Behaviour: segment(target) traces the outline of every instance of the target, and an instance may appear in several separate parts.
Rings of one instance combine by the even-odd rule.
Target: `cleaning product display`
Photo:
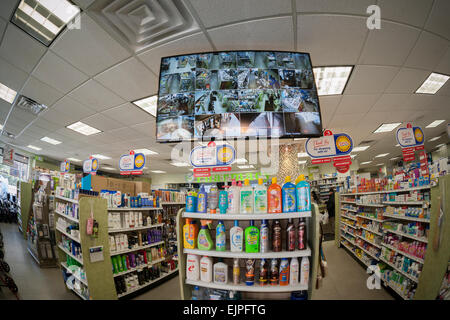
[[[140,193],[136,196],[130,196],[130,194],[122,193],[121,191],[105,190],[101,190],[100,197],[107,200],[108,208],[160,208],[160,197],[155,191],[151,194],[145,193]]]

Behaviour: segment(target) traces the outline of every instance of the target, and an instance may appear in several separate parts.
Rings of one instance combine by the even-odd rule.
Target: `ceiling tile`
[[[329,124],[342,98],[342,95],[334,95],[332,96],[320,96],[319,98],[320,110],[323,124],[323,128],[325,128],[329,127]]]
[[[28,112],[16,106],[15,106],[12,110],[10,117],[16,117],[21,120],[28,122],[28,123],[32,121],[38,117],[33,114],[34,113]]]
[[[8,21],[6,21],[1,18],[0,19],[0,37],[2,36],[5,30],[8,23],[6,22]]]
[[[8,119],[7,123],[4,126],[4,130],[13,134],[17,136],[28,124],[29,122],[18,118],[14,116],[11,115]]]
[[[2,99],[0,99],[0,124],[3,124],[12,106],[11,104],[6,101]]]
[[[441,59],[440,62],[434,70],[436,72],[445,74],[450,75],[450,46],[448,46],[447,49],[446,53],[444,55]]]
[[[366,10],[369,5],[373,4],[373,0],[348,0],[344,1],[326,0],[316,0],[312,1],[308,0],[296,0],[296,9],[298,13],[300,12],[335,13],[346,13],[364,15],[366,14]]]
[[[128,126],[145,122],[152,120],[153,116],[142,110],[136,106],[130,103],[127,103],[122,105],[102,112],[104,115]]]
[[[79,120],[74,120],[74,119],[73,115],[63,112],[58,111],[54,108],[50,108],[49,110],[42,114],[39,118],[44,118],[42,119],[56,124],[57,124],[61,127],[64,127],[77,121]]]
[[[151,95],[156,94],[158,89],[158,78],[152,73],[140,62],[136,58],[131,58],[117,65],[95,77],[96,80],[123,98],[128,101],[133,101]]]
[[[13,13],[18,4],[19,0],[6,0],[8,1],[2,0],[4,1],[0,1],[0,17],[1,17],[7,21],[9,21],[12,16]]]
[[[381,9],[382,19],[387,19],[396,21],[412,25],[423,28],[431,8],[433,0],[380,0],[378,4]],[[382,28],[384,28],[384,22],[382,22]]]
[[[121,128],[108,131],[108,133],[114,136],[115,137],[115,141],[121,141],[130,140],[138,136],[139,134],[138,132],[128,127],[126,128]],[[127,148],[131,148],[132,147],[127,144]],[[128,150],[124,150],[125,153]]]
[[[408,109],[415,110],[423,110],[427,108],[432,102],[434,95],[422,94],[413,94],[407,99],[406,104],[408,107]]]
[[[81,29],[76,29],[68,30],[55,41],[51,48],[54,52],[68,61],[80,70],[87,74],[92,76],[121,61],[132,55],[117,42],[85,13],[82,13],[80,21],[81,25]]]
[[[31,72],[45,52],[46,51],[46,47],[17,27],[11,23],[8,26],[0,47],[0,56],[1,56],[12,64],[28,73]]]
[[[154,120],[131,126],[131,128],[139,132],[141,134],[139,135],[144,135],[148,137],[155,137],[156,128],[155,124],[155,120]]]
[[[336,114],[351,114],[364,113],[368,112],[377,100],[379,99],[380,95],[378,94],[366,94],[364,95],[344,95],[341,100]],[[351,124],[350,120],[348,123]]]
[[[49,121],[45,119],[41,116],[40,116],[33,122],[32,126],[37,126],[43,129],[45,129],[51,132],[53,132],[63,127],[63,125],[57,122],[56,123]]]
[[[276,48],[279,50],[293,50],[293,38],[292,17],[281,17],[245,22],[208,30],[210,37],[218,50],[244,50],[249,49],[260,50],[264,50]]]
[[[65,138],[65,142],[80,141],[81,138],[84,137],[83,135],[79,133],[69,129],[67,129],[66,126],[55,131],[54,133]]]
[[[336,112],[330,124],[330,127],[345,127],[349,125],[349,123],[357,123],[364,117],[364,113],[360,113],[346,114],[344,115]]]
[[[38,102],[47,106],[51,106],[59,99],[64,95],[52,87],[46,84],[32,76],[30,76],[21,93],[22,94]]]
[[[84,10],[88,8],[95,0],[73,0],[73,2]]]
[[[239,21],[249,20],[260,17],[284,14],[290,14],[292,11],[291,0],[280,0],[276,1],[268,0],[249,0],[245,1],[239,0],[230,0],[226,1],[220,0],[191,0],[190,2],[197,12],[202,22],[207,28],[220,25],[227,24]]]
[[[74,90],[69,94],[70,97],[99,112],[107,109],[124,103],[125,101],[114,93],[106,88],[96,81],[91,79]]]
[[[50,133],[50,131],[46,129],[44,129],[34,125],[30,125],[23,133],[21,136],[24,134],[29,135],[31,135],[35,138],[32,140],[36,140],[38,138],[36,137],[41,137],[46,135]]]
[[[441,35],[447,39],[450,39],[450,20],[448,14],[450,11],[450,1],[446,0],[435,0],[432,10],[425,26],[425,29],[436,33]]]
[[[366,26],[366,19],[359,17],[324,15],[299,15],[297,19],[297,42],[299,51],[310,52],[312,62],[314,66],[332,65],[352,65],[356,64],[362,48],[368,30]]]
[[[50,111],[51,112],[55,110],[59,112],[65,113],[71,116],[72,122],[79,121],[81,119],[89,116],[95,114],[95,111],[84,106],[78,102],[72,99],[67,96],[65,96],[54,105]]]
[[[392,80],[399,71],[399,67],[379,66],[357,65],[353,71],[349,81],[345,90],[345,94],[361,94],[382,93]]]
[[[409,109],[409,107],[406,102],[410,98],[411,94],[383,94],[380,98],[374,105],[372,110],[376,112],[379,112],[393,110],[397,110],[395,109],[402,110]]]
[[[108,117],[100,113],[96,114],[86,118],[82,119],[82,122],[98,129],[99,130],[103,131],[107,131],[124,127],[124,124],[123,124]]]
[[[438,63],[446,52],[449,45],[449,41],[448,41],[428,32],[422,32],[414,48],[408,58],[405,64],[406,67],[421,68],[431,70],[433,70]]]
[[[206,37],[203,33],[198,33],[193,35],[181,38],[151,49],[139,54],[137,57],[153,71],[157,74],[159,73],[161,58],[162,57],[180,54],[180,48],[182,48],[182,53],[185,54],[201,52],[212,51],[213,49],[210,44]]]
[[[37,78],[51,86],[64,93],[66,93],[73,89],[89,78],[84,74],[66,62],[51,51],[47,51],[47,52],[32,74]]]
[[[14,66],[5,60],[0,57],[0,83],[1,83],[16,91],[19,91],[25,82],[28,76],[28,74]]]
[[[446,96],[437,96],[433,95],[433,98],[430,103],[427,107],[427,109],[433,109],[445,111],[447,112],[441,116],[446,117],[450,120],[450,97]],[[435,112],[432,113],[436,114]]]
[[[397,65],[403,65],[410,52],[419,36],[421,31],[418,29],[406,26],[400,24],[383,21],[382,24],[382,28],[378,30],[376,29],[370,31],[366,43],[359,59],[359,64]]]
[[[388,93],[414,93],[418,89],[428,76],[431,72],[422,70],[406,68],[402,68],[399,72],[395,77],[388,87],[385,92]]]
[[[437,95],[443,95],[450,96],[450,81],[448,81],[444,84],[445,85],[441,87],[436,94]]]

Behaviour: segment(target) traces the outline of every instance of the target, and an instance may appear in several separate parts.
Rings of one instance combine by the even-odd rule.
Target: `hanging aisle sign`
[[[7,144],[6,143],[3,149],[3,164],[6,165],[10,166],[14,166],[14,153],[15,153],[14,149],[11,145]]]
[[[138,175],[143,174],[143,169],[145,165],[145,156],[143,153],[139,153],[135,154],[135,153],[132,149],[129,154],[122,155],[119,160],[119,166],[120,174],[123,175]]]
[[[419,127],[412,127],[411,123],[408,123],[406,128],[399,128],[396,132],[396,138],[398,143],[402,149],[403,159],[405,162],[410,161],[415,161],[415,151],[424,149],[424,143],[425,139],[423,130]]]
[[[317,164],[330,163],[333,159],[333,165],[338,172],[344,173],[348,171],[350,166],[352,163],[350,155],[349,155],[353,149],[353,143],[351,137],[345,133],[333,134],[330,130],[326,130],[323,137],[315,138],[311,138],[307,140],[305,147],[307,153],[312,159],[312,164]]]
[[[97,170],[99,169],[99,162],[97,158],[90,157],[90,158],[84,161],[83,164],[83,172],[88,174],[95,175],[96,175]]]
[[[65,173],[69,172],[70,168],[70,161],[66,160],[64,160],[64,161],[60,163],[60,172]]]
[[[212,141],[206,146],[202,146],[196,147],[191,151],[190,156],[190,161],[192,166],[194,166],[194,177],[207,177],[211,176],[211,172],[222,172],[231,171],[231,165],[235,160],[236,156],[236,152],[234,147],[228,144],[216,145],[216,143]]]

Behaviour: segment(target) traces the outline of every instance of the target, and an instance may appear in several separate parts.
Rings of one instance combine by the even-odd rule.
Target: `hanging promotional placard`
[[[213,168],[213,171],[231,171],[231,165],[235,160],[236,156],[236,152],[234,147],[230,145],[226,144],[217,145],[213,142],[211,142],[206,146],[200,146],[196,147],[191,151],[190,156],[190,161],[194,169],[194,176],[198,177],[197,173],[204,177],[204,171],[196,171],[195,168]]]
[[[403,148],[413,148],[417,150],[423,149],[423,145],[425,139],[423,130],[419,127],[413,127],[409,122],[406,128],[401,128],[397,129],[396,134],[396,138],[399,145]]]
[[[14,149],[11,145],[7,144],[6,143],[3,149],[3,164],[6,165],[10,166],[14,166],[14,153],[15,153]]]
[[[70,168],[70,161],[66,160],[64,160],[64,161],[60,163],[60,172],[65,173],[69,172]]]
[[[143,153],[139,153],[135,154],[135,153],[132,149],[129,154],[122,155],[119,160],[119,166],[120,174],[123,175],[138,175],[143,174],[143,169],[145,165],[145,156]]]
[[[99,169],[99,162],[97,158],[90,157],[90,158],[84,161],[83,164],[83,172],[88,174],[95,175],[96,175],[97,170]]]

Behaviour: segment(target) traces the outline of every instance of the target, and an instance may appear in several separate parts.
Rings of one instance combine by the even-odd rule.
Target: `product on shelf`
[[[252,219],[250,222],[250,226],[245,229],[245,252],[259,252],[259,240],[260,242],[259,235],[259,230],[255,225],[254,227],[254,222]]]
[[[197,245],[198,249],[203,250],[211,250],[213,246],[213,242],[207,225],[202,224],[199,233],[198,232]]]
[[[286,176],[284,186],[283,184],[282,191],[282,211],[286,213],[291,212],[295,212],[297,208],[296,201],[296,192],[295,185],[291,182],[291,178],[290,176]]]
[[[272,180],[272,184],[268,187],[268,213],[281,213],[282,211],[282,192],[281,188],[277,183],[277,178],[273,176]]]
[[[262,214],[267,213],[267,190],[266,186],[263,185],[263,179],[259,177],[258,181],[258,185],[255,187],[254,192],[254,210],[256,214]]]
[[[300,212],[310,211],[311,209],[311,192],[309,183],[304,179],[304,175],[300,175],[298,178],[298,182],[296,186],[296,197],[297,211]]]
[[[236,220],[234,221],[234,225],[230,230],[230,248],[231,252],[242,252],[243,250],[244,233],[243,229],[239,226],[239,222],[240,221]]]

